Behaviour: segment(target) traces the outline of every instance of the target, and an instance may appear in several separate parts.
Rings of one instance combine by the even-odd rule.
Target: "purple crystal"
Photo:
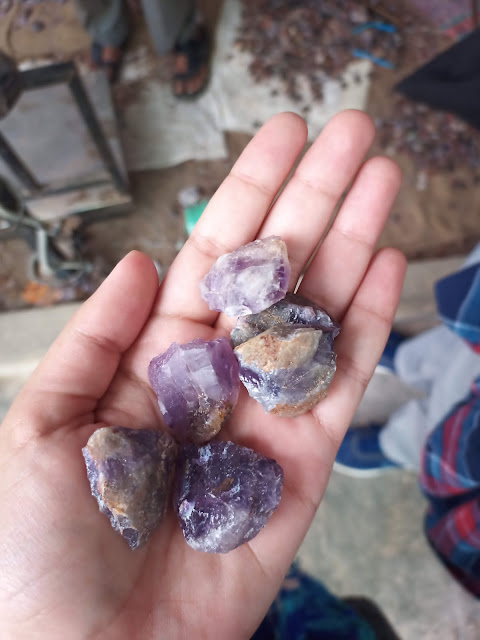
[[[238,364],[228,339],[220,338],[208,342],[200,339],[194,340],[186,344],[173,343],[165,353],[154,358],[150,363],[148,370],[150,383],[157,396],[161,412],[167,425],[172,428],[174,436],[181,442],[205,443],[216,435],[230,415],[237,401],[239,390]]]
[[[258,454],[250,449],[228,442],[216,442],[200,447],[189,445],[185,446],[181,455],[177,471],[174,494],[174,505],[187,543],[193,548],[200,551],[226,553],[255,537],[266,524],[279,504],[283,485],[283,471],[276,461]]]
[[[95,431],[89,439],[87,445],[82,449],[92,492],[98,503],[101,512],[109,517],[112,527],[125,538],[131,548],[135,549],[144,544],[162,521],[171,497],[177,451],[177,445],[168,433],[151,429],[130,429],[122,427],[104,427]]]
[[[211,308],[218,311],[223,311],[229,315],[236,317],[259,312],[267,308],[284,297],[286,293],[290,276],[290,267],[285,243],[279,237],[271,236],[267,238],[256,240],[228,254],[221,256],[206,275],[200,282],[201,295]]]
[[[288,294],[286,298],[261,313],[239,319],[231,335],[240,367],[240,377],[250,395],[258,401],[267,412],[286,417],[295,417],[308,411],[326,396],[336,368],[336,358],[333,348],[333,342],[341,327],[320,307],[300,296]]]
[[[284,299],[278,302],[262,312],[240,318],[231,333],[231,341],[234,347],[254,337],[277,324],[283,324],[300,325],[321,330],[325,333],[330,333],[333,339],[340,333],[340,325],[329,317],[326,311],[311,301],[297,294],[287,293]]]

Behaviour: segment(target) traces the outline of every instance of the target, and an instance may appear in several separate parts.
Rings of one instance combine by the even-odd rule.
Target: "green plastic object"
[[[208,204],[208,200],[203,200],[195,205],[185,208],[184,213],[184,220],[186,233],[190,235],[205,209]]]

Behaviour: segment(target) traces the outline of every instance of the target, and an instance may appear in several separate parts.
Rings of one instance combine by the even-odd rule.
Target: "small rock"
[[[175,483],[174,504],[186,541],[195,550],[207,552],[226,553],[255,537],[266,524],[279,504],[283,485],[283,471],[278,463],[249,449],[230,442],[215,442],[199,448],[192,445],[185,446],[180,457]]]
[[[260,403],[266,412],[285,417],[295,417],[306,413],[325,397],[336,370],[336,357],[333,351],[333,341],[332,334],[311,328],[278,324],[235,348],[240,367],[240,378],[250,395]]]
[[[451,181],[451,188],[455,190],[464,190],[468,189],[468,185],[466,181],[460,178],[453,178]]]
[[[256,240],[230,253],[221,256],[206,275],[200,282],[200,289],[202,297],[209,305],[211,309],[224,312],[231,316],[241,316],[260,312],[283,298],[286,294],[290,276],[290,267],[285,243],[278,236],[271,236],[267,238]]]
[[[13,0],[0,0],[0,14],[3,15],[7,14],[10,10],[12,6],[13,2]]]
[[[45,28],[45,23],[41,21],[37,20],[35,20],[30,25],[33,32],[40,32],[44,30]]]
[[[166,424],[170,427],[175,438],[181,442],[193,442],[198,444],[206,442],[215,436],[229,417],[238,399],[239,389],[238,364],[228,339],[221,338],[210,341],[198,339],[182,345],[174,342],[165,353],[154,358],[149,365],[148,372],[150,383],[158,398],[159,406]]]
[[[325,310],[299,294],[287,293],[284,299],[278,302],[262,312],[240,318],[231,333],[230,339],[234,347],[241,344],[278,324],[300,325],[321,330],[326,333],[331,333],[334,339],[340,332],[340,325],[331,318]]]
[[[240,318],[230,336],[240,367],[240,378],[251,396],[258,401],[267,412],[286,417],[295,417],[309,410],[325,397],[336,370],[336,357],[332,345],[340,330],[340,325],[330,318],[325,310],[299,295],[289,293],[285,298],[263,312]]]
[[[84,457],[92,494],[96,498],[101,512],[109,517],[112,527],[123,536],[132,549],[140,547],[147,541],[163,519],[170,501],[177,453],[177,446],[169,434],[158,430],[148,429],[130,429],[122,427],[103,427],[94,432],[82,450]]]
[[[359,24],[367,22],[369,17],[368,12],[366,8],[361,6],[351,8],[349,17],[353,24]]]
[[[428,176],[425,171],[421,171],[417,174],[417,178],[416,187],[417,191],[424,191],[427,189],[428,183]]]

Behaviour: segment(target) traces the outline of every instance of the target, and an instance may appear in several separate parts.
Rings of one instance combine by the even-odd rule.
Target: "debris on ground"
[[[0,0],[0,15],[6,15],[10,10],[13,4],[13,0]]]
[[[419,171],[426,170],[430,172],[441,171],[451,172],[461,167],[480,168],[480,132],[454,115],[436,110],[426,105],[413,102],[401,96],[395,96],[392,102],[391,114],[374,117],[380,143],[385,152],[391,156],[404,153],[411,157]]]
[[[109,272],[103,266],[96,264],[87,272],[74,279],[68,280],[63,280],[53,277],[49,280],[43,279],[42,281],[34,280],[28,282],[24,288],[21,295],[23,302],[32,306],[48,306],[61,302],[83,301],[91,295],[100,285]]]
[[[34,306],[48,306],[60,301],[60,297],[58,289],[53,288],[46,284],[40,283],[36,281],[29,281],[22,293],[22,299],[28,304]]]
[[[30,27],[33,32],[39,32],[44,30],[45,28],[45,23],[39,20],[35,20],[31,23]]]
[[[396,70],[405,77],[451,45],[453,40],[442,32],[426,14],[424,6],[404,0],[291,0],[242,0],[242,19],[237,46],[253,56],[249,70],[257,83],[272,78],[280,79],[289,98],[303,100],[301,87],[305,78],[314,101],[322,99],[324,82],[328,77],[337,79],[345,86],[342,76],[345,69],[359,54],[374,61],[377,65]],[[388,155],[407,154],[413,159],[419,171],[452,171],[460,166],[480,167],[480,133],[457,117],[408,100],[393,94],[393,87],[400,77],[392,74],[392,99],[387,113],[378,112],[373,104],[373,112],[383,149]]]
[[[263,0],[242,0],[242,20],[237,41],[240,50],[250,52],[253,57],[249,70],[257,83],[273,77],[279,79],[284,83],[286,92],[292,99],[301,100],[300,76],[307,81],[314,99],[322,99],[322,87],[326,78],[340,78],[349,63],[357,57],[366,57],[387,68],[396,68],[414,55],[416,63],[421,64],[446,45],[444,36],[424,23],[419,23],[418,16],[404,9],[401,21],[396,19],[391,7],[382,10],[380,2],[374,11],[367,3],[355,0]],[[392,22],[385,22],[384,16],[391,16],[398,26]]]
[[[411,0],[412,4],[418,12],[426,17],[430,23],[438,28],[458,36],[463,35],[471,31],[475,26],[475,22],[472,10],[473,6],[472,0],[451,0],[440,2],[437,0]]]
[[[180,208],[183,213],[184,225],[185,231],[188,237],[192,233],[193,229],[203,213],[208,204],[209,200],[205,195],[205,191],[201,186],[195,185],[191,185],[180,190],[177,195],[177,201]]]
[[[178,192],[177,199],[180,206],[184,209],[188,207],[196,205],[202,198],[204,194],[203,190],[200,186],[196,185],[190,185],[190,186],[183,188]]]

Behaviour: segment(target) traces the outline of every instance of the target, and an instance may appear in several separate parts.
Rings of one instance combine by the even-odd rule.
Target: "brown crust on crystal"
[[[242,344],[235,348],[235,352],[241,355],[243,364],[257,367],[266,372],[282,369],[287,369],[300,366],[311,358],[318,347],[322,332],[317,330],[303,327],[293,334],[290,326],[287,333],[283,331],[283,326],[277,325]]]
[[[323,390],[318,393],[313,395],[306,399],[303,403],[294,405],[280,404],[273,408],[269,413],[281,417],[296,417],[304,414],[310,410],[319,402],[327,396],[328,392],[327,390]]]
[[[233,410],[231,403],[224,403],[212,412],[209,424],[207,421],[208,416],[202,416],[202,412],[197,412],[198,419],[191,431],[191,441],[195,444],[201,444],[212,439],[221,429],[223,425],[230,416]],[[200,429],[203,425],[204,429]]]

